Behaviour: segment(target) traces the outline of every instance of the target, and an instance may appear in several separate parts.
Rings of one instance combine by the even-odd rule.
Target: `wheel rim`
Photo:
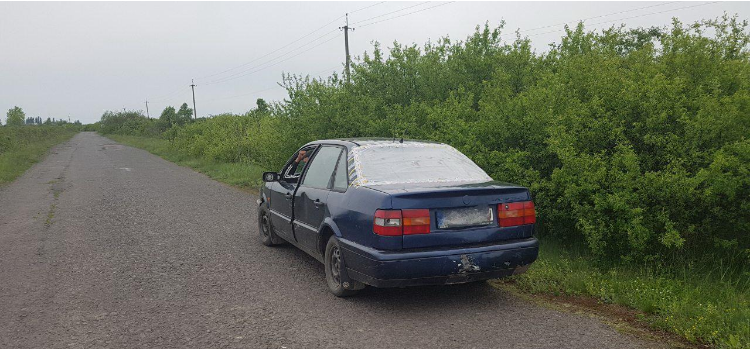
[[[266,215],[263,215],[262,220],[261,229],[261,233],[264,237],[269,238],[270,236],[270,228],[268,219]]]
[[[341,256],[340,251],[338,247],[334,246],[331,251],[331,256],[330,267],[331,275],[333,280],[336,284],[340,284],[340,276]]]

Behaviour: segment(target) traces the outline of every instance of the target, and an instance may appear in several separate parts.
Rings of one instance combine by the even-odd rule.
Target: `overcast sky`
[[[162,2],[18,3],[0,2],[0,112],[5,123],[4,112],[18,104],[30,116],[80,119],[84,123],[97,122],[104,110],[127,109],[144,110],[148,98],[151,116],[158,116],[167,105],[179,106],[183,102],[191,102],[189,82],[195,77],[197,106],[199,117],[226,112],[242,113],[254,107],[256,98],[262,97],[270,101],[284,99],[285,91],[277,85],[283,72],[320,76],[343,70],[344,39],[337,27],[344,24],[343,14],[348,12],[355,31],[350,33],[350,49],[353,57],[371,50],[373,40],[388,46],[395,40],[404,43],[422,43],[444,36],[462,40],[473,31],[475,26],[487,22],[493,27],[505,20],[507,37],[512,40],[516,29],[521,29],[523,35],[529,35],[538,51],[559,40],[563,23],[588,18],[589,27],[600,28],[623,22],[630,27],[668,25],[674,16],[688,22],[721,16],[724,11],[750,20],[750,2],[589,2],[585,3],[513,2],[233,2]]]

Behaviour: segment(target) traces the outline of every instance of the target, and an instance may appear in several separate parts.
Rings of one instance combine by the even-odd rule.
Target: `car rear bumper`
[[[349,277],[356,280],[375,287],[400,287],[422,285],[434,285],[462,283],[511,276],[516,270],[520,271],[536,260],[538,253],[538,239],[528,238],[499,244],[462,248],[435,250],[422,250],[406,252],[381,251],[362,246],[345,240],[340,240]]]

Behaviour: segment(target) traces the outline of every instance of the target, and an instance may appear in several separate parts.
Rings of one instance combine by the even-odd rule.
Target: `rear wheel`
[[[329,240],[326,247],[324,260],[327,284],[330,291],[338,297],[345,297],[354,295],[365,286],[358,281],[350,280],[342,273],[346,273],[346,267],[340,247],[336,239],[333,235]]]
[[[270,220],[267,214],[264,211],[259,217],[259,233],[260,239],[263,245],[268,246],[272,246],[277,245],[279,240],[273,231]]]

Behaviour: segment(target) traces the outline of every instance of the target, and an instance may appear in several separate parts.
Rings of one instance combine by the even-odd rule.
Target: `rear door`
[[[323,145],[316,153],[302,179],[301,183],[294,196],[294,220],[293,225],[294,233],[301,247],[311,253],[317,253],[318,229],[328,213],[327,207],[328,197],[332,184],[334,170],[343,151],[343,147]]]
[[[315,146],[300,149],[288,162],[282,171],[279,181],[270,186],[270,204],[271,218],[274,229],[277,234],[289,241],[295,241],[291,225],[293,213],[293,201],[294,193],[297,188],[299,180],[306,168],[311,155],[315,149]]]

